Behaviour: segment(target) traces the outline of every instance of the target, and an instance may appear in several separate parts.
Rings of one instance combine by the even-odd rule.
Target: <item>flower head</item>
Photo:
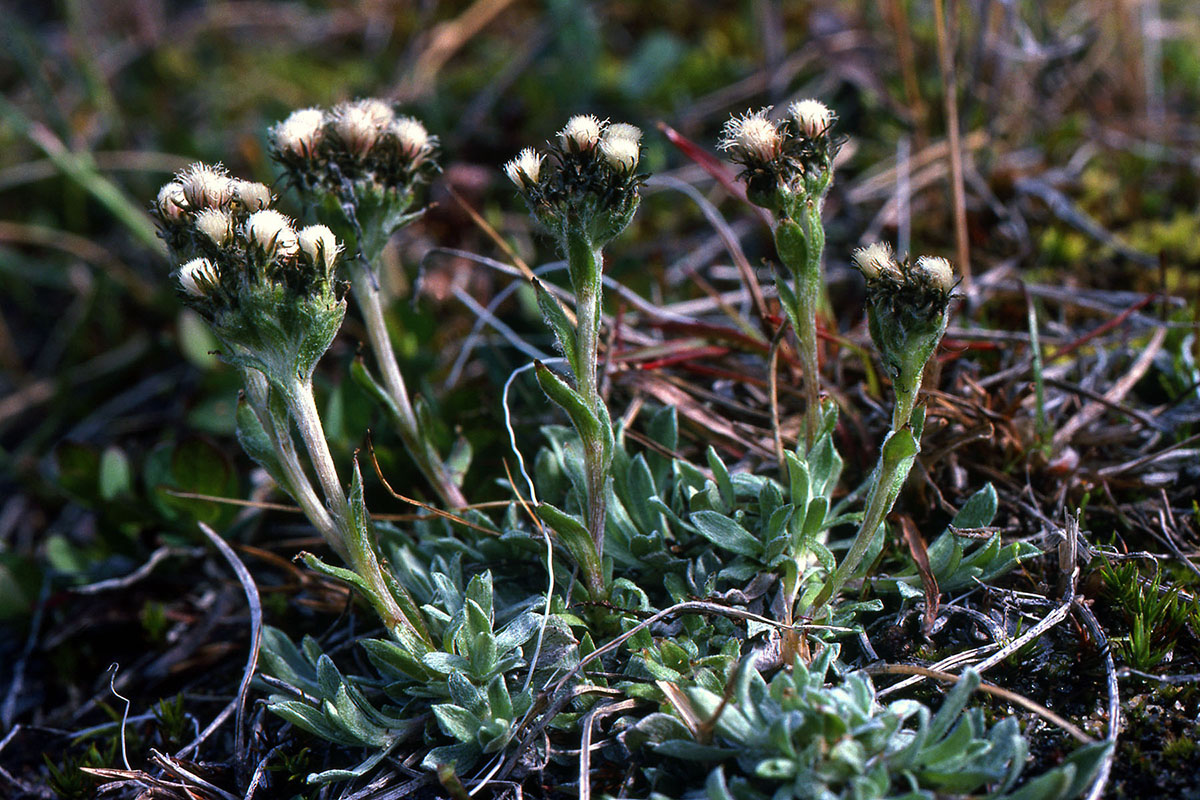
[[[833,113],[828,107],[819,101],[812,99],[806,99],[792,103],[789,107],[789,113],[801,134],[811,140],[826,134],[833,121]]]
[[[230,212],[217,208],[206,208],[199,212],[194,219],[195,229],[219,248],[229,243],[233,233],[233,220]]]
[[[367,99],[341,104],[332,110],[330,124],[334,133],[351,155],[360,158],[365,157],[372,149],[394,119],[394,113],[388,105],[376,99]]]
[[[720,148],[731,152],[738,160],[757,163],[769,163],[778,157],[782,150],[783,140],[776,124],[767,117],[771,108],[767,107],[755,112],[747,112],[740,117],[732,117],[724,126],[722,138],[719,143]]]
[[[298,235],[298,243],[300,252],[309,263],[327,272],[332,270],[342,249],[331,229],[324,225],[316,224],[301,229]]]
[[[524,148],[516,157],[505,164],[504,169],[508,177],[518,188],[523,189],[538,183],[541,171],[541,167],[544,157],[532,148]]]
[[[298,248],[297,237],[289,217],[273,209],[264,209],[251,214],[247,219],[244,226],[244,231],[248,244],[262,253],[267,259],[294,255]]]
[[[611,136],[607,130],[599,145],[600,152],[612,167],[620,172],[627,174],[632,173],[638,164],[640,147],[638,139],[626,136]]]
[[[196,258],[182,265],[178,271],[178,278],[181,288],[188,294],[196,298],[206,297],[219,283],[219,277],[213,265],[207,258]]]
[[[599,141],[604,125],[596,116],[588,114],[572,116],[558,135],[563,148],[570,152],[584,152],[593,149]]]
[[[856,249],[852,256],[852,262],[868,281],[872,281],[884,278],[899,280],[900,274],[891,249],[886,243],[874,243],[865,247]]]
[[[323,127],[325,120],[325,113],[317,108],[306,108],[294,111],[282,122],[274,126],[269,133],[275,148],[282,155],[294,158],[311,159],[323,136]]]
[[[184,207],[186,200],[183,189],[183,184],[178,181],[173,181],[162,186],[156,198],[155,209],[162,220],[172,222],[179,222],[183,217],[185,212]]]
[[[261,210],[269,206],[272,200],[270,189],[264,184],[257,182],[241,180],[233,180],[233,199],[249,212]]]
[[[636,142],[640,142],[643,136],[642,130],[638,127],[628,123],[618,122],[609,124],[605,129],[603,136],[606,139],[627,139]]]
[[[422,161],[433,149],[436,140],[428,132],[425,126],[418,119],[408,116],[401,116],[392,121],[389,127],[389,131],[395,139],[400,154],[406,159],[415,163]]]
[[[194,213],[204,208],[213,208],[226,206],[232,197],[233,182],[221,165],[212,166],[201,163],[195,163],[179,174],[177,180],[181,184],[183,195],[189,210]]]
[[[953,267],[947,259],[939,257],[927,256],[921,256],[912,268],[915,278],[922,284],[930,289],[947,294],[951,291],[954,285],[954,274]]]

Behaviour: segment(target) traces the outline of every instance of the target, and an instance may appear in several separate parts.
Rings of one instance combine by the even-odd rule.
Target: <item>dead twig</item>
[[[257,587],[250,573],[232,548],[209,526],[201,522],[198,526],[207,539],[214,545],[234,571],[246,595],[251,617],[251,638],[248,657],[236,698],[235,735],[235,771],[240,779],[244,766],[245,741],[244,724],[245,704],[252,678],[256,669],[263,626],[261,601]],[[239,778],[238,785],[243,784]]]
[[[981,682],[979,686],[980,690],[1021,706],[1059,727],[1083,744],[1092,744],[1095,740],[1075,725],[1045,707],[1022,695],[992,684]],[[961,679],[959,675],[916,665],[898,664],[869,665],[862,670],[870,675],[885,674],[913,675],[953,683]]]

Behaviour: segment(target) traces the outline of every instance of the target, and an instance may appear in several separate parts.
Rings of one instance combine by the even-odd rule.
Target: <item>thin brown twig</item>
[[[953,53],[950,46],[944,0],[934,0],[936,40],[941,75],[950,150],[950,160],[957,264],[961,274],[964,291],[970,291],[972,283],[967,224],[963,166],[963,154],[958,114],[957,85],[954,70]]]
[[[980,690],[1021,706],[1061,728],[1084,745],[1096,741],[1078,727],[1049,709],[1022,695],[992,684],[981,682],[979,686]],[[916,665],[900,664],[883,664],[864,667],[863,671],[871,675],[884,674],[914,675],[954,683],[961,679],[961,676]]]

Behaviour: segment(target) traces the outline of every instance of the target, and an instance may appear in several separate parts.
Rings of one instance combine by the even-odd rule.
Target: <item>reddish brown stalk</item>
[[[953,59],[946,22],[944,0],[934,0],[935,25],[950,150],[951,179],[954,210],[956,253],[957,265],[962,276],[963,289],[969,291],[971,286],[971,271],[966,213],[961,140],[959,126],[957,95],[957,84],[955,79]]]

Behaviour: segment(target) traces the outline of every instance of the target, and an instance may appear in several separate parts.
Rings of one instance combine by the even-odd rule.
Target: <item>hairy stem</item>
[[[799,355],[804,373],[805,415],[805,435],[806,449],[812,449],[820,424],[820,375],[817,340],[817,309],[822,289],[822,270],[821,263],[825,241],[825,234],[822,222],[819,199],[809,199],[806,204],[803,224],[806,242],[804,261],[797,272],[796,294],[799,307],[798,316],[804,323],[802,332],[798,330],[799,344]]]
[[[362,312],[370,345],[396,412],[395,419],[401,439],[417,466],[447,506],[459,508],[467,505],[466,499],[444,463],[421,433],[405,382],[400,370],[384,318],[380,287],[365,274],[352,281],[352,290]]]
[[[577,355],[576,373],[577,390],[588,407],[602,424],[607,417],[598,389],[598,349],[600,329],[602,254],[585,235],[571,230],[567,237],[567,252],[569,268],[577,303],[576,351]],[[604,441],[597,437],[585,436],[581,434],[587,484],[587,525],[598,555],[602,557],[604,543],[610,455],[606,451]]]
[[[367,598],[379,617],[390,630],[400,625],[416,629],[398,605],[376,556],[369,532],[365,527],[366,511],[361,509],[361,523],[356,519],[336,471],[336,467],[327,443],[316,405],[311,382],[298,380],[283,393],[290,413],[299,429],[329,506],[345,552],[346,563],[368,586]]]
[[[897,496],[896,488],[903,459],[888,456],[887,440],[895,433],[890,432],[884,443],[875,477],[875,482],[868,497],[862,521],[850,548],[813,602],[810,614],[814,614],[838,592],[861,562],[879,527],[894,504]]]
[[[285,421],[282,427],[269,407],[269,384],[261,372],[247,368],[243,372],[247,399],[271,441],[278,461],[288,485],[284,487],[327,543],[344,559],[348,555],[329,511],[319,498],[301,464],[290,430]]]

